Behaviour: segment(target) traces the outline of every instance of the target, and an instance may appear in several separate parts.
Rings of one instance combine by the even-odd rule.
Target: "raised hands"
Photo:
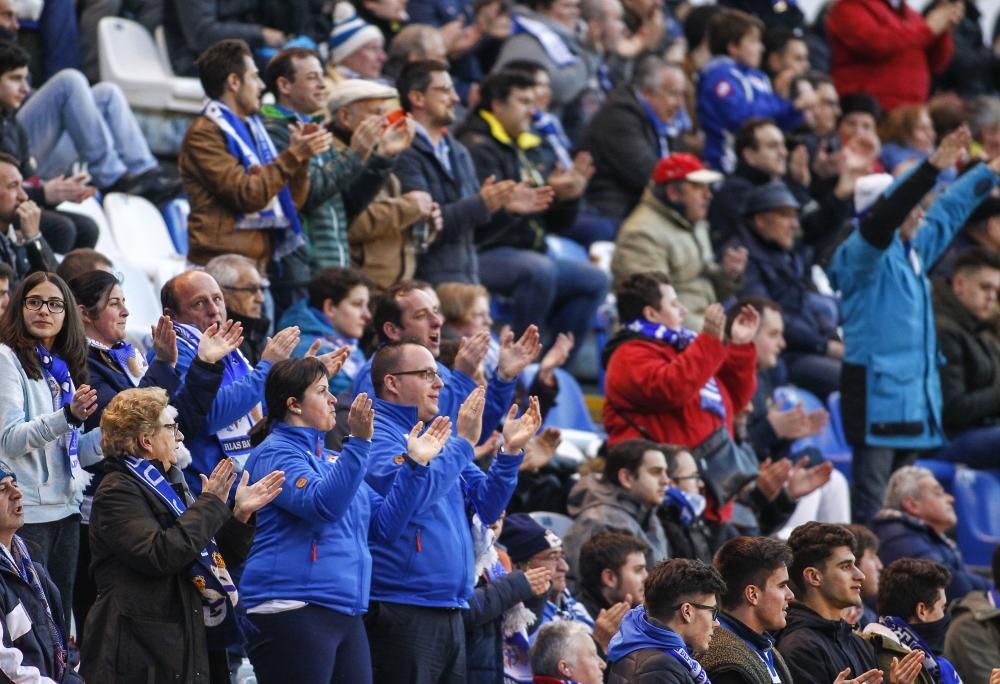
[[[848,668],[839,673],[833,684],[880,684],[883,680],[883,674],[881,670],[877,669],[872,669],[853,679],[847,679],[852,671]]]
[[[450,418],[443,416],[438,416],[421,435],[424,425],[422,421],[417,423],[409,433],[407,441],[407,452],[410,458],[423,465],[429,464],[440,452],[451,436],[452,428]]]
[[[322,342],[321,338],[317,338],[310,346],[305,355],[307,357],[315,357],[323,363],[327,373],[332,378],[337,374],[350,356],[352,349],[348,346],[344,346],[330,352],[316,356]]]
[[[362,160],[367,160],[375,149],[387,124],[384,117],[374,115],[365,118],[357,126],[352,134],[349,149],[355,153]]]
[[[752,306],[746,304],[740,311],[733,323],[730,332],[730,338],[733,344],[748,344],[752,342],[756,334],[760,324],[760,313]]]
[[[333,139],[331,133],[314,123],[305,123],[298,122],[289,126],[290,140],[288,148],[292,155],[300,162],[304,162],[313,156],[327,151],[333,143]]]
[[[622,621],[631,606],[631,595],[626,595],[625,600],[601,610],[596,618],[592,635],[594,640],[600,647],[603,653],[607,653],[608,646],[611,639],[618,631]]]
[[[96,194],[97,188],[92,186],[88,186],[89,174],[83,173],[70,177],[62,176],[43,182],[43,190],[45,202],[50,206],[54,206],[66,201],[78,203]]]
[[[458,435],[470,442],[473,447],[478,443],[482,433],[482,421],[485,408],[485,386],[479,384],[469,395],[459,409],[456,426]]]
[[[717,303],[713,303],[706,308],[703,320],[702,333],[710,336],[720,341],[724,339],[725,321],[725,312],[721,304]]]
[[[736,279],[742,276],[745,270],[748,259],[748,250],[742,246],[736,247],[727,247],[723,254],[721,264],[722,271],[730,278]]]
[[[69,406],[70,413],[81,423],[93,414],[97,407],[97,390],[85,384],[78,387],[74,393]]]
[[[914,649],[901,659],[895,658],[892,659],[890,669],[890,682],[893,684],[914,684],[917,680],[923,668],[923,663],[925,655],[922,651]]]
[[[826,425],[828,414],[824,409],[819,409],[806,413],[800,404],[791,409],[783,411],[775,406],[768,410],[767,420],[779,438],[787,440],[794,440],[817,434]]]
[[[548,386],[553,386],[555,369],[560,368],[565,364],[575,344],[575,339],[573,333],[559,333],[552,345],[542,358],[538,370],[537,377]]]
[[[540,335],[537,326],[530,324],[521,337],[515,344],[513,332],[508,329],[502,334],[498,362],[498,373],[501,379],[508,381],[515,379],[537,357],[541,350]]]
[[[156,360],[167,363],[172,366],[175,366],[178,359],[178,352],[176,344],[176,333],[173,327],[170,317],[166,315],[161,315],[156,324],[151,327],[152,342]]]
[[[247,523],[254,512],[262,508],[275,499],[281,492],[285,478],[284,471],[273,471],[253,484],[248,486],[249,476],[249,471],[243,470],[234,497],[234,515],[240,522]]]
[[[783,458],[773,461],[768,457],[760,464],[758,477],[756,481],[756,487],[768,501],[773,501],[779,496],[788,480],[793,465],[789,459]]]
[[[296,326],[290,326],[279,331],[271,338],[269,338],[260,359],[275,363],[289,358],[292,352],[299,342],[300,336],[300,329]]]
[[[546,465],[554,456],[561,441],[561,432],[556,428],[549,427],[532,438],[525,448],[525,455],[519,470],[531,472],[536,472]]]
[[[202,485],[202,496],[209,495],[214,496],[224,503],[228,501],[229,493],[233,484],[236,480],[236,476],[233,470],[233,464],[232,460],[228,458],[223,458],[217,464],[208,478],[203,474],[199,474]]]
[[[407,115],[394,123],[386,126],[382,131],[377,143],[377,150],[379,154],[388,157],[396,157],[411,146],[416,130],[414,122],[411,116]]]
[[[488,331],[483,330],[469,337],[463,337],[459,344],[458,350],[456,354],[454,366],[455,370],[461,372],[471,378],[475,377],[489,349],[490,338]]]
[[[970,129],[965,125],[961,125],[943,138],[937,148],[930,156],[928,160],[936,169],[943,170],[954,167],[966,152],[971,139]],[[1000,166],[994,166],[995,161],[990,163],[990,167],[995,173],[1000,171]]]
[[[366,393],[362,392],[357,395],[352,403],[348,416],[348,425],[351,437],[367,440],[371,440],[373,433],[375,412],[372,406],[372,401]]]
[[[789,472],[786,485],[788,495],[794,500],[798,499],[811,493],[828,482],[833,470],[833,464],[829,460],[812,467],[808,466],[808,457],[803,457],[799,462],[794,464]]]
[[[228,319],[224,324],[216,323],[210,326],[202,335],[198,346],[197,357],[204,362],[214,364],[238,348],[243,341],[242,330],[242,324]]]
[[[503,207],[510,213],[522,215],[538,213],[543,211],[549,207],[555,196],[555,190],[547,185],[537,187],[521,182],[516,184]]]
[[[495,180],[495,176],[489,176],[483,183],[479,193],[490,213],[494,213],[505,206],[509,200],[517,184],[511,180],[505,180],[498,183]]]
[[[517,405],[512,405],[505,419],[503,427],[504,446],[503,451],[507,453],[517,453],[524,449],[530,440],[537,432],[541,425],[542,419],[537,397],[531,396],[529,400],[529,407],[520,418],[517,418]]]
[[[523,571],[529,583],[531,590],[535,596],[541,596],[546,594],[551,586],[550,572],[547,568],[541,567],[536,567]]]

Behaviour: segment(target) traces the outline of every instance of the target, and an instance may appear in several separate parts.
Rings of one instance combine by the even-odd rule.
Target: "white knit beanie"
[[[374,40],[378,41],[380,45],[384,45],[384,36],[378,28],[366,22],[358,16],[353,5],[348,2],[339,2],[334,8],[334,25],[329,39],[330,59],[334,64],[338,64],[344,59],[364,45]]]

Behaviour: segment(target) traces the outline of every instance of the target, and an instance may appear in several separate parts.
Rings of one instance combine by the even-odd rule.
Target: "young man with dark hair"
[[[660,563],[646,579],[644,605],[632,609],[626,614],[619,632],[612,641],[607,656],[611,663],[609,684],[625,684],[633,682],[648,682],[652,684],[697,684],[708,680],[702,667],[692,654],[709,649],[720,608],[719,598],[726,590],[726,585],[715,568],[700,561],[685,559],[674,559]]]
[[[762,63],[769,76],[774,80],[783,75],[804,76],[808,74],[811,68],[809,57],[809,51],[803,31],[783,26],[770,26],[763,35],[763,42],[764,50]]]
[[[13,276],[10,285],[15,286],[27,275],[36,271],[53,271],[57,263],[55,257],[40,230],[41,211],[35,203],[29,199],[23,187],[23,181],[19,168],[18,160],[8,154],[0,152],[0,262],[10,266]]]
[[[965,684],[975,684],[981,682],[995,684],[1000,678],[1000,593],[995,588],[971,592],[951,605],[952,620],[945,637],[944,654],[954,665]],[[992,555],[992,575],[995,585],[1000,579],[1000,545]]]
[[[854,535],[855,543],[853,550],[855,555],[855,563],[865,576],[862,586],[862,606],[846,609],[845,614],[858,616],[853,619],[849,617],[844,618],[862,629],[878,619],[877,606],[878,595],[881,573],[884,568],[883,564],[878,554],[879,548],[879,539],[868,527],[858,524],[850,524],[845,527]]]
[[[650,546],[637,536],[621,532],[608,531],[596,533],[580,547],[577,574],[579,578],[576,596],[592,616],[625,600],[632,607],[643,602],[644,595],[643,583],[648,575],[646,556]]]
[[[203,264],[218,254],[237,253],[252,259],[263,273],[272,257],[279,260],[304,243],[297,208],[304,202],[308,188],[308,162],[312,156],[326,150],[331,144],[331,135],[313,123],[295,124],[287,149],[278,155],[258,113],[263,86],[247,44],[238,40],[223,40],[205,51],[197,61],[201,82],[210,101],[186,133],[178,160],[179,171],[192,208],[188,221],[190,246],[188,257],[194,263]]]
[[[67,283],[74,278],[78,276],[93,270],[103,270],[110,273],[114,273],[114,264],[107,256],[91,248],[82,248],[73,250],[64,256],[55,272]]]
[[[709,649],[696,655],[714,684],[790,684],[793,680],[782,656],[774,647],[774,640],[770,633],[785,628],[785,615],[794,596],[789,586],[788,564],[792,561],[791,551],[784,542],[764,537],[741,536],[728,541],[716,553],[714,564],[726,585],[726,590],[721,599],[723,611],[719,618],[721,628],[715,632]]]
[[[878,604],[879,621],[865,627],[864,634],[871,641],[880,665],[885,670],[890,669],[892,661],[902,659],[910,653],[920,653],[923,670],[916,681],[928,684],[956,684],[961,681],[952,665],[943,655],[946,632],[949,622],[945,589],[950,580],[950,572],[943,566],[930,560],[900,559],[889,564],[883,571],[879,587]]]
[[[779,636],[777,644],[794,679],[803,682],[833,682],[843,672],[850,676],[859,677],[878,667],[872,648],[841,618],[844,608],[860,606],[864,576],[855,563],[853,535],[843,526],[816,522],[810,522],[796,528],[787,542],[794,556],[789,572],[792,584],[798,598],[788,609],[785,628]],[[920,654],[911,654],[896,663],[890,673],[892,684],[914,683],[916,674],[911,671],[915,662],[919,673]]]
[[[660,445],[645,439],[634,439],[620,442],[608,448],[605,458],[605,469],[602,479],[592,475],[581,478],[571,491],[567,503],[568,512],[576,519],[565,536],[566,555],[571,569],[571,579],[575,584],[579,579],[579,557],[582,545],[596,533],[607,531],[623,532],[636,537],[648,545],[646,560],[649,568],[668,557],[667,541],[656,511],[663,502],[669,482],[665,457]]]

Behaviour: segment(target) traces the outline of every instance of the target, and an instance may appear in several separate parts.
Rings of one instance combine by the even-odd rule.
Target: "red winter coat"
[[[734,415],[751,401],[756,388],[756,353],[753,344],[725,345],[710,335],[700,334],[682,354],[669,344],[647,336],[635,335],[626,339],[613,349],[607,364],[603,416],[609,444],[645,436],[618,413],[625,412],[629,421],[645,429],[654,441],[692,447],[703,441],[723,423],[722,419],[701,407],[700,390],[711,377],[715,377],[725,405],[727,428],[732,432]]]
[[[865,91],[875,97],[886,112],[901,105],[925,103],[930,93],[932,74],[941,73],[951,61],[954,46],[950,31],[935,37],[921,15],[910,8],[904,0],[899,11],[893,9],[886,0],[835,0],[826,20],[827,38],[831,51],[831,75],[839,94]]]

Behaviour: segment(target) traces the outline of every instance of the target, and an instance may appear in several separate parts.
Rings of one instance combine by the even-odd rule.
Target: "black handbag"
[[[736,443],[725,426],[721,426],[691,451],[710,496],[720,507],[733,498],[747,485],[759,476],[759,463],[755,454],[749,449]]]

